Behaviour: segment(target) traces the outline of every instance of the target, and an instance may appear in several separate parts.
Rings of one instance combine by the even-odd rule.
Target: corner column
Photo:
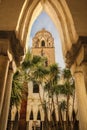
[[[81,65],[80,67],[77,67],[75,73],[74,72],[75,80],[76,94],[77,101],[78,107],[78,111],[79,113],[78,112],[79,118],[79,124],[80,130],[87,130],[87,99],[86,101],[87,97],[86,88],[85,82],[84,75]]]
[[[8,31],[4,30],[6,31],[0,31],[0,130],[6,130],[7,121],[9,109],[10,100],[11,92],[11,88],[13,73],[13,71],[10,65],[14,62],[14,64],[19,65],[23,58],[24,53],[24,49],[21,45],[20,41],[16,37],[15,31]]]
[[[7,56],[0,55],[0,116],[1,118],[1,113],[4,99],[5,89],[7,77],[9,65],[9,60]]]
[[[12,84],[13,72],[12,68],[9,67],[7,79],[6,85],[5,94],[3,105],[1,116],[0,121],[1,122],[0,125],[1,123],[0,128],[2,130],[6,130],[8,118],[9,111],[10,103],[11,92],[12,86]],[[10,62],[10,64],[11,64],[11,63]]]

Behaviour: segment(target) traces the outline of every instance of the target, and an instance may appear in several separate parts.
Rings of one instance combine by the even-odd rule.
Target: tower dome
[[[46,30],[43,28],[43,29],[37,32],[32,40],[33,47],[54,47],[54,40],[51,33]]]
[[[55,51],[54,44],[54,40],[51,33],[46,30],[43,28],[43,29],[37,32],[32,40],[32,54],[34,55],[38,55],[44,57],[48,58],[47,59],[47,64],[49,65],[55,63]]]

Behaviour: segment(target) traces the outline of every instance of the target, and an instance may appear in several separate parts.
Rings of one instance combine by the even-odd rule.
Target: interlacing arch
[[[64,56],[66,55],[67,51],[69,51],[73,43],[74,44],[75,44],[78,38],[75,28],[73,20],[70,12],[66,2],[65,0],[54,0],[56,1],[50,0],[25,0],[24,4],[22,8],[18,22],[16,28],[16,34],[18,38],[19,40],[20,38],[21,44],[25,49],[27,42],[28,40],[29,42],[29,37],[31,30],[33,24],[35,20],[39,15],[42,11],[43,10],[49,15],[56,26],[56,27],[58,30],[60,35],[62,46]]]

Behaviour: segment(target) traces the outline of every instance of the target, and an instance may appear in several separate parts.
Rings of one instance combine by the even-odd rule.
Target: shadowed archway
[[[74,51],[74,49],[72,51],[71,48],[76,44],[75,49],[76,46],[79,46],[75,43],[77,43],[78,37],[77,33],[76,32],[73,20],[70,12],[66,2],[65,0],[54,0],[56,1],[50,0],[35,0],[29,1],[31,0],[25,0],[25,2],[23,6],[22,11],[21,11],[17,26],[16,27],[16,35],[17,37],[20,41],[23,48],[26,48],[27,46],[27,42],[30,40],[28,40],[31,30],[33,24],[36,18],[38,17],[42,10],[44,10],[51,18],[54,23],[60,34],[60,37],[62,45],[63,54],[66,59],[66,54],[70,51],[72,54]],[[78,47],[76,49],[77,52]]]

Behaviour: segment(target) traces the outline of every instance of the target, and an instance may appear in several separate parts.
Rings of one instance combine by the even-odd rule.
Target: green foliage
[[[11,100],[11,106],[15,104],[17,106],[20,104],[22,97],[23,86],[23,82],[22,77],[19,71],[18,71],[14,74],[13,78],[12,85]]]
[[[72,77],[70,70],[67,68],[65,68],[65,70],[64,68],[62,72],[64,79],[68,79]]]
[[[61,92],[66,95],[71,95],[72,96],[75,90],[75,83],[73,78],[69,69],[64,69],[63,71],[63,75],[65,82],[64,80],[64,85]]]
[[[60,68],[59,68],[57,63],[53,64],[49,66],[49,71],[50,79],[54,81],[52,82],[56,82],[57,84],[57,82],[60,77]]]
[[[48,70],[43,66],[44,67],[41,66],[39,66],[34,70],[33,75],[35,79],[41,81],[42,83],[42,81],[47,74],[48,74]]]
[[[32,55],[31,57],[31,53],[32,52],[28,51],[27,52],[24,59],[23,63],[21,65],[22,69],[24,70],[28,69],[31,65]]]
[[[18,69],[16,73],[14,74],[12,84],[11,100],[11,106],[15,104],[17,106],[19,105],[24,97],[23,92],[24,94],[25,89],[24,84],[24,82],[29,82],[29,80],[33,80],[32,81],[36,79],[42,79],[47,72],[48,72],[43,65],[45,60],[46,60],[46,58],[42,58],[39,56],[32,56],[31,52],[28,50],[25,56],[24,60],[21,65]]]
[[[23,96],[22,94],[24,90],[23,84],[24,82],[28,82],[30,80],[34,82],[39,82],[37,83],[42,84],[44,81],[44,89],[47,93],[48,99],[48,101],[46,101],[44,95],[43,98],[45,99],[41,100],[41,101],[43,109],[46,115],[48,108],[49,110],[49,107],[52,114],[52,110],[51,109],[55,110],[53,97],[56,96],[57,100],[57,103],[56,103],[59,108],[58,109],[60,108],[60,110],[65,111],[65,110],[68,111],[69,107],[69,99],[71,95],[73,98],[75,91],[75,85],[74,80],[69,69],[64,69],[61,74],[61,70],[57,63],[48,66],[44,66],[46,65],[44,64],[47,59],[43,57],[43,58],[39,56],[32,56],[30,51],[28,51],[23,62],[17,72],[14,74],[13,79],[12,86],[11,101],[11,105],[15,104],[17,107],[20,104]],[[58,100],[58,96],[60,95],[63,94],[67,99],[67,101],[64,100],[64,101],[59,102]],[[63,84],[60,84],[59,81],[62,76],[64,81]],[[47,120],[47,115],[45,116],[46,120]],[[50,103],[50,99],[52,99],[51,101],[51,105]],[[41,97],[39,98],[41,99]]]
[[[60,110],[65,111],[66,111],[67,107],[67,104],[65,100],[62,100],[59,104]]]

